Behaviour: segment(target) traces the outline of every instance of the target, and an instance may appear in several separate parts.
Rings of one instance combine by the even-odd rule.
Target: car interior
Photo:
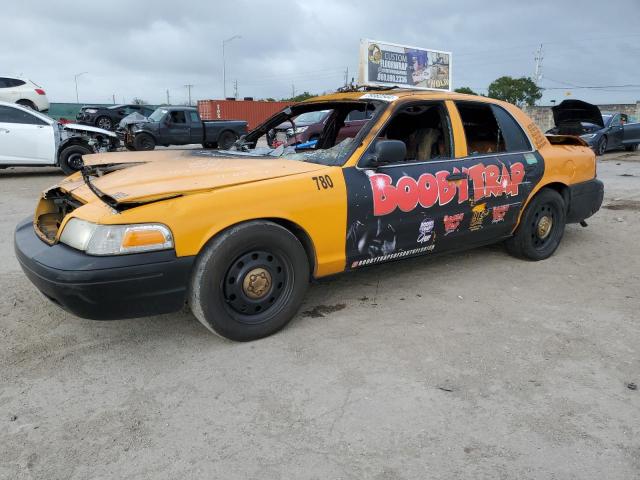
[[[466,102],[457,102],[456,105],[462,121],[467,143],[468,155],[479,155],[506,151],[505,141],[497,121],[489,104]]]
[[[407,151],[406,162],[421,162],[439,159],[451,158],[451,138],[449,124],[442,104],[428,103],[408,106],[394,116],[381,133],[381,138],[393,140],[399,140],[405,143]]]

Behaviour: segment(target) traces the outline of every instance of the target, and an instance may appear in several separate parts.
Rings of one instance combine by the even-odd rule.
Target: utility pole
[[[543,76],[542,71],[542,62],[544,57],[543,54],[543,45],[542,42],[536,52],[535,59],[535,67],[534,80],[535,84],[539,87]]]
[[[78,77],[81,77],[79,76],[89,73],[87,72],[82,72],[74,75],[75,86],[76,94],[76,103],[81,103],[79,102],[78,85]]]
[[[114,105],[116,104],[115,95],[114,93],[112,96],[112,100]]]
[[[185,85],[186,89],[187,87],[188,93],[188,105],[191,106],[191,88],[195,85],[189,84]]]
[[[344,86],[347,87],[349,82],[348,81],[349,71],[348,66],[345,71],[345,81]]]
[[[226,69],[225,48],[227,43],[229,43],[233,40],[243,38],[239,35],[235,35],[223,41],[222,42],[222,46],[223,68],[223,99],[226,99]]]
[[[238,94],[238,80],[236,79],[234,83],[234,97],[237,101],[238,97],[239,99]]]
[[[166,99],[167,105],[171,105],[170,100],[170,96],[169,89],[166,89]]]
[[[291,96],[292,100],[295,96],[295,87],[293,83],[292,82],[291,88],[292,86],[292,98]]]

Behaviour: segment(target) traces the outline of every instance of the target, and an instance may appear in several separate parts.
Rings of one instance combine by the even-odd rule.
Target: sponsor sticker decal
[[[524,154],[525,161],[530,165],[534,165],[538,162],[536,157],[534,154],[530,153],[525,153],[527,154]]]
[[[510,205],[503,205],[501,206],[496,206],[492,208],[492,223],[496,223],[504,221],[504,219],[510,207]]]
[[[429,246],[412,249],[398,252],[391,254],[368,259],[359,261],[355,261],[351,263],[351,268],[354,268],[383,262],[403,258],[409,256],[432,251],[435,247],[435,245],[429,245]]]
[[[460,214],[449,215],[445,215],[443,220],[445,231],[445,235],[449,234],[456,231],[464,217],[464,213],[458,213]]]
[[[397,100],[399,97],[395,95],[386,94],[372,93],[368,93],[361,96],[360,99],[364,99],[379,100],[383,101],[390,102]]]
[[[417,239],[417,243],[425,243],[430,241],[435,234],[433,232],[435,222],[431,219],[424,219],[421,223],[419,227],[419,235]]]
[[[469,229],[472,231],[478,230],[482,228],[482,224],[484,220],[489,213],[486,207],[486,204],[482,203],[484,204],[476,205],[472,210],[472,216]]]

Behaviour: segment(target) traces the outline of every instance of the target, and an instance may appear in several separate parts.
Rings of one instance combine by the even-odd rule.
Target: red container
[[[249,130],[253,129],[274,114],[292,104],[289,102],[275,102],[244,100],[200,100],[198,103],[198,112],[203,120],[243,120],[247,121]]]

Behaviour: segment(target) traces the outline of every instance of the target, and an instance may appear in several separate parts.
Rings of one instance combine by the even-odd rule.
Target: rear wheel
[[[18,100],[16,103],[20,105],[25,106],[32,109],[36,111],[40,111],[39,110],[35,104],[31,101],[30,100],[20,99],[22,100]]]
[[[596,147],[596,151],[597,155],[601,155],[600,156],[605,154],[607,149],[607,137],[603,136],[598,142]]]
[[[221,134],[218,140],[218,147],[221,149],[226,150],[232,147],[235,142],[238,138],[236,134],[230,131],[225,131],[221,133]]]
[[[81,169],[83,165],[82,155],[91,154],[92,152],[88,147],[81,145],[72,145],[65,148],[60,152],[59,159],[59,165],[65,174],[69,175]]]
[[[113,122],[112,121],[109,117],[105,116],[101,116],[96,119],[95,124],[96,127],[101,128],[107,130],[111,130],[113,126]]]
[[[196,261],[190,287],[189,303],[193,313],[204,326],[223,337],[237,341],[249,341],[268,336],[282,329],[293,317],[301,304],[308,285],[310,271],[307,255],[299,240],[288,230],[270,221],[252,221],[232,227],[215,238],[204,248]]]
[[[136,149],[134,150],[143,151],[155,150],[156,143],[154,139],[151,135],[145,133],[141,133],[136,135],[134,139],[133,145]]]
[[[514,256],[531,260],[542,260],[551,256],[559,245],[564,232],[566,219],[566,207],[562,196],[556,191],[549,189],[542,189],[530,202],[521,218],[520,223],[514,235],[505,242],[508,251]]]

